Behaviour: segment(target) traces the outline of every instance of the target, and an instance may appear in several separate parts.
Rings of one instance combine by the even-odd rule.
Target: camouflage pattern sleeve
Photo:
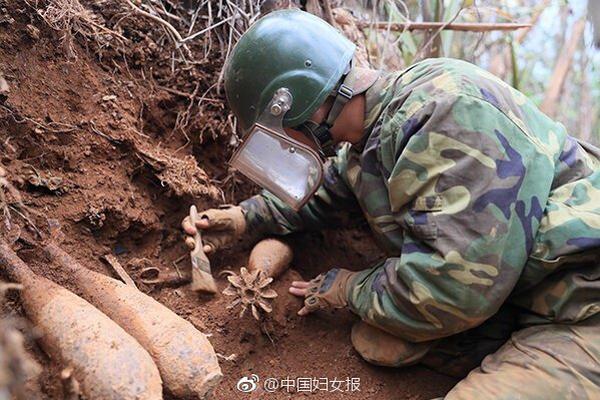
[[[259,239],[267,235],[282,235],[309,230],[318,230],[327,227],[337,227],[345,225],[354,220],[362,218],[359,207],[353,194],[342,177],[346,164],[347,145],[343,145],[338,151],[336,156],[329,159],[326,163],[324,169],[324,181],[322,185],[305,206],[297,212],[292,209],[269,192],[265,191],[240,203],[245,215],[247,226],[247,231],[253,239]]]
[[[383,166],[388,189],[390,213],[403,230],[404,236],[400,255],[359,273],[351,283],[347,294],[350,308],[367,322],[404,339],[415,342],[427,341],[461,332],[480,324],[495,313],[514,288],[528,257],[549,192],[561,138],[549,131],[535,137],[529,134],[491,102],[474,95],[451,91],[421,103],[418,98],[406,101],[397,109],[384,114],[374,132],[387,154],[394,154],[394,162]]]

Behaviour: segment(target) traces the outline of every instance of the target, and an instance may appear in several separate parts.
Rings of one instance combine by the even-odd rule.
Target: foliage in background
[[[587,0],[408,0],[356,0],[339,2],[340,6],[352,9],[358,20],[379,21],[397,23],[414,21],[465,22],[520,22],[531,23],[534,27],[511,32],[497,31],[490,32],[424,31],[396,31],[389,29],[364,29],[369,63],[374,67],[392,70],[403,68],[426,57],[452,57],[467,60],[489,70],[528,95],[547,112],[565,125],[570,133],[577,137],[600,144],[600,51],[594,48],[591,23],[586,26],[582,35],[577,36],[577,23],[585,18],[587,10]],[[557,98],[552,97],[550,82],[564,82],[558,87],[554,84]],[[574,48],[572,56],[567,50],[572,40]],[[562,58],[562,67],[556,66]]]

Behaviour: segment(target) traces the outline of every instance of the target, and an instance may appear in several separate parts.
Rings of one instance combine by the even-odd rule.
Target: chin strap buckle
[[[336,94],[338,96],[340,96],[345,99],[345,102],[349,101],[353,96],[354,92],[352,88],[342,83],[339,87]]]

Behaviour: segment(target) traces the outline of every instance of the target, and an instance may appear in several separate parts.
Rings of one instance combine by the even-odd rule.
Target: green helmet
[[[291,92],[293,99],[292,106],[283,119],[283,126],[294,127],[306,121],[336,88],[343,75],[347,72],[356,47],[338,31],[321,19],[309,13],[298,10],[282,10],[271,13],[260,19],[244,33],[234,48],[225,67],[224,81],[225,91],[229,105],[244,130],[248,129],[256,122],[279,88],[286,88]]]

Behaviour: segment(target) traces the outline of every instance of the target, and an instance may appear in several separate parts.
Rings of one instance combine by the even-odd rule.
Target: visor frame
[[[269,134],[281,141],[286,142],[292,146],[302,149],[311,155],[318,163],[317,174],[318,176],[313,187],[302,200],[295,205],[293,205],[277,196],[275,193],[272,194],[296,211],[299,211],[314,195],[322,185],[324,180],[324,167],[323,160],[320,154],[308,145],[300,142],[288,135],[280,128],[284,132],[281,132],[274,128],[265,125],[257,121],[247,132],[242,139],[242,142],[236,150],[228,162],[228,165],[241,173],[253,182],[265,190],[270,191],[258,183],[245,172],[235,168],[233,165],[245,148],[251,135],[260,130]]]

